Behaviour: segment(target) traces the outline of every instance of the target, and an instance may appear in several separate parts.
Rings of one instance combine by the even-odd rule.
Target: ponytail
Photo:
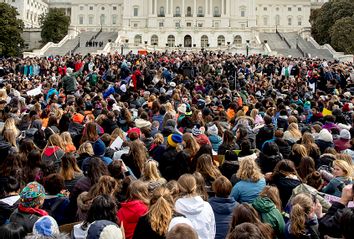
[[[290,225],[290,234],[295,235],[293,236],[298,236],[305,233],[305,229],[306,215],[304,208],[299,204],[294,204],[296,205],[293,205],[291,210],[290,217],[291,224]]]
[[[161,236],[163,236],[167,234],[169,224],[173,216],[173,199],[171,195],[169,190],[166,188],[158,188],[154,193],[153,197],[151,200],[150,209],[148,215],[152,230],[154,231]]]

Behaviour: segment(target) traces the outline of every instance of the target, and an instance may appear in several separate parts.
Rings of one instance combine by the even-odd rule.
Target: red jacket
[[[117,213],[117,217],[119,218],[120,223],[123,223],[123,225],[125,232],[125,237],[126,239],[130,239],[133,237],[135,228],[138,222],[139,218],[147,213],[148,209],[148,208],[142,201],[138,200],[133,200],[135,201],[129,201],[121,204],[121,208],[119,209]]]

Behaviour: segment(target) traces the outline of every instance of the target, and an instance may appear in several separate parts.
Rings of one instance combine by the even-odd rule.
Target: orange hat
[[[75,113],[72,118],[73,122],[77,123],[82,124],[83,120],[84,120],[84,116],[83,115],[79,113]]]

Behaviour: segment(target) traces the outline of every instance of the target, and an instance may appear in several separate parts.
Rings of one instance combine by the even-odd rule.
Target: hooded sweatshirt
[[[216,232],[215,239],[225,239],[228,232],[230,222],[231,222],[233,210],[238,204],[233,198],[229,198],[213,197],[209,199],[209,202],[213,210],[215,216],[216,228]]]
[[[210,143],[211,141],[212,149],[216,152],[218,152],[219,147],[222,143],[222,138],[220,136],[216,135],[210,135],[209,138]]]
[[[213,210],[209,203],[204,201],[199,195],[194,197],[186,197],[178,199],[175,204],[175,211],[183,215],[191,221],[200,239],[215,239],[216,228],[214,214]]]
[[[280,212],[276,207],[272,200],[271,200],[267,197],[258,197],[253,201],[252,205],[258,212],[260,214],[262,222],[265,223],[269,223],[271,226],[275,231],[278,237],[282,237],[285,227],[285,223],[283,218]]]
[[[117,217],[118,217],[121,224],[122,222],[124,227],[125,233],[125,237],[126,239],[130,239],[133,237],[135,229],[140,217],[144,215],[148,212],[148,208],[142,201],[138,200],[133,200],[135,201],[130,201],[122,203],[121,202],[121,207],[118,211],[117,213]]]

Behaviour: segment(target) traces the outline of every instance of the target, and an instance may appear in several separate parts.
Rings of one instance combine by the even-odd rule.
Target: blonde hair
[[[311,212],[313,207],[313,203],[312,199],[309,195],[302,193],[297,195],[293,198],[293,199],[291,203],[292,204],[292,208],[290,214],[290,222],[291,220],[290,229],[290,233],[295,236],[300,236],[300,235],[305,233],[305,223]]]
[[[162,134],[161,133],[157,133],[154,137],[153,143],[157,145],[160,145],[164,143],[164,138]]]
[[[45,148],[51,146],[57,146],[61,148],[62,149],[64,149],[62,142],[62,138],[58,135],[60,134],[53,134],[48,138],[48,142]]]
[[[79,154],[87,153],[88,154],[91,156],[95,154],[94,153],[92,145],[90,142],[83,142],[85,143],[81,144],[77,152]]]
[[[159,172],[158,167],[156,162],[152,160],[145,162],[143,173],[144,177],[144,181],[156,181],[160,179],[161,177]]]
[[[301,157],[305,157],[309,155],[308,154],[307,150],[305,146],[300,144],[294,144],[292,148],[292,151],[297,154],[301,156]]]
[[[291,123],[288,127],[287,131],[294,137],[297,139],[300,139],[302,137],[302,133],[300,131],[298,127],[298,124],[296,123]]]
[[[311,144],[315,143],[315,142],[314,138],[312,134],[308,132],[305,132],[302,137],[302,139],[301,143],[306,147],[307,144]]]
[[[182,138],[185,143],[185,149],[191,156],[193,158],[199,150],[200,149],[200,145],[198,143],[191,133],[185,133]]]
[[[12,132],[13,133],[15,133],[16,137],[18,136],[20,131],[18,129],[16,126],[16,123],[14,118],[11,117],[7,119],[4,124],[3,129],[3,135],[4,133],[4,132],[8,130]]]
[[[252,182],[256,182],[260,180],[263,176],[259,167],[253,159],[249,158],[246,158],[240,162],[240,166],[239,169],[236,174],[237,178],[241,179],[242,180],[249,180]]]
[[[343,160],[338,159],[333,161],[333,166],[336,166],[343,170],[344,174],[345,174],[344,177],[350,179],[352,178],[353,174],[353,168],[352,166],[348,164],[349,163]]]
[[[177,182],[178,182],[178,187],[180,192],[180,196],[195,196],[196,194],[197,188],[197,184],[196,180],[194,176],[190,174],[182,174],[184,175],[180,176]]]
[[[148,217],[151,225],[152,230],[161,236],[165,235],[168,231],[168,227],[173,216],[173,207],[174,203],[173,198],[170,192],[167,188],[163,187],[158,187],[160,188],[155,189],[152,195],[150,202],[150,208],[148,213]]]
[[[17,131],[16,131],[12,129],[8,130],[4,130],[3,135],[5,140],[10,143],[13,147],[17,148],[17,140],[16,142],[17,136]]]
[[[250,115],[251,118],[255,120],[255,119],[259,112],[258,109],[252,109]]]
[[[66,132],[61,133],[60,138],[61,136],[62,142],[62,144],[65,149],[67,147],[65,146],[72,145],[73,145],[73,143],[70,133],[66,131]]]

